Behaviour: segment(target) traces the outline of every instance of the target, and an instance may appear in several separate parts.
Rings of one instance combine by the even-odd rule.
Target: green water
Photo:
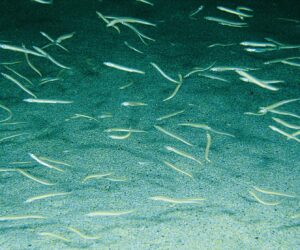
[[[290,139],[268,127],[275,127],[290,134],[297,131],[277,123],[272,118],[278,118],[296,126],[300,126],[300,118],[269,112],[263,116],[247,115],[246,112],[258,113],[259,109],[281,101],[300,97],[300,67],[281,63],[263,64],[270,60],[300,56],[299,49],[278,49],[260,53],[248,52],[239,44],[244,41],[266,42],[266,37],[287,45],[298,45],[300,36],[299,1],[207,1],[153,0],[154,6],[132,0],[122,1],[55,0],[51,5],[22,0],[0,2],[0,44],[7,44],[21,48],[23,43],[30,51],[38,52],[32,46],[41,48],[50,42],[39,32],[44,32],[54,40],[66,33],[68,38],[59,43],[63,48],[54,44],[44,49],[55,61],[71,69],[64,69],[45,57],[29,55],[30,62],[40,72],[41,76],[29,66],[23,53],[7,49],[0,49],[1,72],[16,79],[40,100],[71,101],[66,104],[30,103],[23,100],[34,97],[12,81],[1,75],[0,104],[12,111],[12,117],[0,125],[0,249],[265,249],[299,249],[299,243],[299,136]],[[279,91],[273,91],[248,82],[241,81],[235,71],[215,72],[209,69],[222,66],[253,68],[248,74],[262,80],[284,80],[273,84]],[[96,15],[97,10],[105,16],[140,18],[157,26],[129,23],[154,41],[145,38],[145,45],[133,30],[121,24],[111,29]],[[217,5],[234,9],[238,6],[246,6],[254,11],[242,11],[254,16],[242,20],[235,15],[218,10]],[[247,23],[247,27],[230,27],[207,20],[207,16]],[[176,204],[155,199],[156,195],[174,199],[205,198],[197,203]],[[278,110],[300,115],[298,101],[281,106]],[[106,66],[105,61],[144,72],[144,74],[133,73]],[[179,74],[184,76],[196,67],[209,68],[206,70],[180,80]],[[182,123],[205,124],[211,130],[178,125]],[[106,132],[112,128],[135,129],[143,132]],[[33,197],[64,192],[65,194],[27,202]],[[7,118],[11,113],[0,107],[0,120]],[[155,63],[173,82],[165,78],[151,63]],[[272,195],[257,191],[254,187],[277,193]],[[124,101],[142,104],[138,106],[123,106]],[[188,16],[201,5],[205,7],[195,15]],[[27,77],[33,84],[18,76],[11,69]],[[188,154],[197,160],[180,155],[179,151]],[[101,216],[87,216],[101,210]],[[20,218],[20,216],[43,216],[36,218]],[[288,61],[300,64],[299,58]],[[71,230],[78,229],[85,237]],[[253,193],[265,203],[258,202]],[[168,119],[163,116],[177,113]],[[125,43],[141,52],[129,48]],[[178,92],[171,96],[178,86]]]

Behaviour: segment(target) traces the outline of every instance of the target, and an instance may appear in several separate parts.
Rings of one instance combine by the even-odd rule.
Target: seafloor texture
[[[299,249],[299,182],[300,98],[300,40],[299,1],[238,1],[154,0],[150,2],[130,0],[54,0],[53,4],[23,0],[2,0],[0,4],[0,62],[1,66],[0,121],[0,249],[262,249]]]

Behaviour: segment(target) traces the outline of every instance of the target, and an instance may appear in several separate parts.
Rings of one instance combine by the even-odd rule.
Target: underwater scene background
[[[52,0],[2,0],[0,4],[0,194],[0,249],[276,249],[300,249],[299,220],[300,86],[300,2],[295,0],[259,1],[139,0]]]

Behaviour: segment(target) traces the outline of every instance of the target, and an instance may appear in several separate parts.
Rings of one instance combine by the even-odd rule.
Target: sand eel
[[[81,114],[73,114],[75,115],[66,120],[73,119],[83,118],[86,119],[96,121],[98,122],[99,121],[95,118],[87,115]]]
[[[135,209],[131,210],[117,211],[99,211],[91,212],[87,214],[85,215],[89,217],[93,217],[110,216],[120,216],[130,214],[136,211]]]
[[[284,18],[280,17],[276,19],[279,20],[290,22],[295,23],[297,24],[300,23],[300,20],[288,18]]]
[[[233,71],[238,71],[236,70],[243,71],[257,70],[257,68],[240,67],[235,67],[225,66],[217,66],[210,68],[210,71],[217,72]]]
[[[240,45],[245,46],[247,46],[248,47],[244,49],[245,51],[250,52],[261,53],[271,51],[282,49],[285,45],[274,40],[270,38],[264,38],[267,42],[248,41],[244,41],[240,43]]]
[[[125,41],[124,44],[130,49],[138,53],[143,54],[143,52],[130,45],[129,43]]]
[[[72,241],[63,236],[59,235],[55,233],[49,232],[39,232],[41,233],[37,233],[39,234],[37,235],[44,236],[60,240],[67,242],[68,242]]]
[[[278,133],[282,135],[287,137],[289,139],[296,140],[294,141],[300,142],[300,139],[299,139],[291,134],[288,133],[274,126],[271,126],[270,124],[269,128]]]
[[[109,62],[104,62],[103,64],[109,67],[114,68],[119,70],[128,72],[133,73],[141,74],[145,74],[145,72],[143,71],[132,68],[131,68],[117,64]]]
[[[206,70],[208,69],[195,69],[187,73],[184,77],[185,78],[186,78],[196,73],[201,72]]]
[[[47,78],[43,78],[39,84],[39,86],[43,85],[47,83],[56,81],[60,81],[62,79],[55,77],[45,77]]]
[[[176,84],[180,84],[182,83],[182,79],[179,79],[179,81],[175,80],[167,75],[166,73],[162,71],[160,67],[156,64],[152,62],[150,64],[166,79]]]
[[[46,4],[50,5],[53,4],[53,0],[32,0],[30,1],[42,4]]]
[[[289,60],[284,60],[282,61],[281,62],[281,63],[292,66],[296,67],[300,67],[300,63],[288,61]]]
[[[15,161],[13,162],[9,162],[10,165],[21,165],[32,164],[32,162],[30,161]]]
[[[281,203],[279,202],[268,202],[263,200],[257,196],[254,192],[250,191],[248,191],[250,195],[252,195],[255,199],[255,200],[261,204],[269,206],[273,206],[278,205]]]
[[[7,66],[4,66],[6,69],[14,73],[14,74],[28,82],[31,86],[32,85],[34,84],[26,77],[19,73],[13,69]]]
[[[240,11],[241,9],[242,8],[236,9],[236,10],[221,6],[217,6],[217,9],[228,13],[236,15],[241,19],[243,20],[245,18],[250,18],[254,16],[246,13],[244,13]]]
[[[206,130],[207,142],[205,150],[205,158],[207,162],[210,162],[209,155],[209,153],[212,141],[211,136]]]
[[[190,19],[191,18],[197,14],[204,9],[204,6],[202,5],[200,6],[189,14]]]
[[[174,112],[160,117],[155,120],[158,120],[159,121],[173,117],[178,115],[184,113],[185,110],[181,110]]]
[[[36,52],[32,50],[27,49],[25,46],[21,47],[10,45],[4,44],[0,44],[0,48],[7,50],[10,50],[16,52],[27,54],[29,54],[40,57],[45,57],[45,55],[41,53]]]
[[[152,2],[145,0],[137,0],[135,1],[140,2],[151,6],[155,6],[154,5]]]
[[[280,113],[275,109],[286,104],[298,101],[300,100],[300,98],[295,98],[293,99],[289,99],[280,101],[270,105],[266,107],[260,107],[258,113],[247,112],[244,114],[253,115],[263,115],[269,113],[267,112]],[[284,112],[287,114],[285,115],[290,114],[292,116],[297,117],[295,118],[300,118],[296,115],[290,113]],[[281,114],[283,114],[282,111]]]
[[[19,168],[15,169],[21,174],[26,177],[32,180],[41,184],[50,186],[51,185],[56,185],[53,183],[51,183],[45,180],[40,179],[30,174],[26,171]]]
[[[171,163],[166,161],[163,161],[164,164],[178,172],[191,178],[193,178],[192,174],[189,173],[183,170],[178,168],[178,167]]]
[[[71,68],[64,65],[55,60],[55,59],[42,49],[36,46],[33,46],[34,49],[43,55],[44,55],[45,59],[46,58],[54,64],[64,69],[71,69]]]
[[[126,139],[130,137],[132,133],[143,133],[147,131],[142,130],[127,128],[129,129],[125,128],[111,128],[109,129],[104,130],[104,132],[110,132],[108,133],[115,132],[122,132],[126,134],[122,135],[109,135],[110,138],[115,139],[120,139],[118,140]]]
[[[99,179],[104,178],[110,176],[114,174],[113,172],[108,172],[110,173],[100,174],[94,174],[86,176],[82,181],[82,183],[84,183],[88,181],[88,180],[95,179]]]
[[[273,104],[266,107],[260,107],[260,109],[259,113],[263,113],[264,114],[268,112],[269,111],[274,110],[274,109],[286,104],[291,103],[297,101],[299,101],[300,99],[300,98],[294,98],[296,99],[291,99],[283,100]]]
[[[0,216],[0,221],[10,221],[19,220],[36,219],[45,219],[48,217],[37,215],[12,215],[10,216]]]
[[[242,10],[252,12],[254,11],[250,8],[245,6],[239,6],[235,9],[239,11]]]
[[[142,42],[146,45],[147,45],[143,39],[146,39],[154,42],[156,40],[152,38],[148,36],[147,36],[141,32],[136,28],[132,25],[128,23],[123,23],[121,24],[129,28],[136,33]]]
[[[271,48],[277,47],[277,45],[273,43],[267,42],[263,42],[247,41],[243,41],[245,42],[241,42],[240,45],[244,46],[255,47],[273,47]]]
[[[104,179],[114,182],[126,182],[127,180],[127,178],[123,177],[118,178],[114,177],[108,177]]]
[[[41,77],[42,77],[42,75],[40,71],[32,64],[29,58],[28,53],[24,53],[25,57],[25,59],[29,67],[34,71]],[[24,44],[22,44],[22,48],[25,49],[26,49]]]
[[[40,164],[51,169],[54,169],[60,172],[64,172],[64,170],[60,168],[50,164],[44,161],[35,155],[31,153],[29,153],[29,156],[34,160]]]
[[[264,37],[265,40],[275,44],[277,45],[277,50],[291,49],[295,49],[300,48],[300,45],[295,45],[285,44],[277,41],[271,38],[266,37],[265,39]]]
[[[11,76],[7,74],[3,73],[1,73],[3,77],[4,77],[8,80],[14,83],[24,91],[28,94],[35,98],[37,98],[37,96],[24,86],[17,80]]]
[[[73,101],[59,100],[42,99],[36,99],[26,98],[28,99],[23,99],[24,102],[32,103],[36,103],[51,104],[68,104],[73,103]]]
[[[136,28],[132,25],[128,23],[123,23],[121,24],[131,29],[139,38],[146,46],[147,44],[144,39],[145,39],[155,42],[155,39],[151,38],[152,37],[147,36],[141,32]]]
[[[280,46],[279,45],[278,50],[291,49],[296,49],[300,48],[300,45],[290,45],[284,44],[286,45]]]
[[[64,34],[58,37],[56,40],[57,43],[60,43],[65,40],[68,39],[72,38],[76,33],[77,32],[72,32],[70,33]]]
[[[273,110],[269,110],[268,112],[277,114],[282,115],[294,117],[300,119],[300,116],[292,113],[278,110],[272,109]],[[250,112],[246,112],[243,114],[249,115],[253,115],[260,116],[266,114],[263,112],[258,111],[260,112],[256,113]]]
[[[199,73],[198,76],[202,76],[207,78],[220,81],[225,82],[230,82],[226,79],[215,75],[204,73]]]
[[[58,37],[56,40],[52,38],[44,32],[39,32],[50,41],[50,43],[42,47],[42,49],[44,49],[50,46],[55,45],[68,52],[69,52],[68,49],[67,50],[64,46],[63,47],[60,43],[65,40],[68,39],[72,38],[75,34],[75,32],[70,33],[66,34],[64,34]]]
[[[8,140],[12,138],[18,137],[29,133],[18,133],[20,134],[16,134],[9,136],[1,138],[0,137],[0,142],[2,142],[6,140]]]
[[[226,19],[215,17],[207,16],[203,18],[210,21],[216,22],[221,25],[233,27],[239,27],[237,28],[247,27],[248,25],[247,23],[243,22],[239,22],[231,21]]]
[[[96,11],[97,16],[105,22],[105,24],[109,24],[109,20],[103,15],[98,11]],[[120,33],[120,29],[116,26],[115,25],[113,26],[112,27],[117,30],[118,33]]]
[[[82,238],[88,240],[96,240],[102,237],[99,236],[93,236],[87,235],[83,233],[77,229],[73,227],[68,227],[68,229],[76,234]]]
[[[208,48],[217,47],[224,47],[236,45],[235,43],[223,44],[225,43],[215,43],[210,45],[209,44]]]
[[[290,217],[293,219],[299,219],[300,217],[300,213],[296,214],[294,214],[294,215]]]
[[[96,13],[100,19],[102,19],[107,25],[109,22],[109,21],[103,14],[98,11],[96,11]]]
[[[22,61],[13,61],[9,62],[1,62],[0,65],[13,65],[22,63]]]
[[[296,114],[290,112],[282,111],[273,109],[269,111],[269,112],[281,115],[294,117],[300,119],[300,116]]]
[[[120,23],[125,26],[129,28],[137,35],[138,35],[139,38],[146,46],[147,44],[144,39],[150,40],[151,41],[155,41],[155,39],[153,39],[145,35],[132,25],[130,23],[132,23],[137,22],[141,24],[142,23],[144,24],[148,22],[138,19],[130,18],[124,18],[128,21],[124,21],[124,20],[122,17],[121,19],[123,19]],[[115,25],[115,21],[118,19],[119,22],[120,20],[120,18],[119,17],[111,16],[105,16],[105,18],[106,20],[111,19],[114,21],[110,21],[107,23],[107,27],[116,27]],[[128,19],[129,20],[131,19],[131,21],[129,23]],[[147,24],[150,25],[150,24],[151,23]]]
[[[114,116],[110,113],[108,113],[104,112],[104,113],[98,116],[98,118],[103,119],[111,118]]]
[[[264,39],[269,42],[273,43],[279,46],[284,46],[284,44],[273,39],[268,37],[265,37]]]
[[[176,154],[189,159],[194,161],[201,165],[202,164],[201,161],[198,160],[193,156],[185,152],[175,148],[175,147],[168,146],[164,146],[165,149]]]
[[[280,89],[269,84],[273,83],[277,83],[284,82],[279,80],[269,81],[264,81],[257,78],[256,78],[248,73],[244,71],[242,71],[236,70],[238,71],[234,71],[241,76],[242,76],[241,80],[256,84],[257,85],[263,88],[274,91],[278,91]]]
[[[253,186],[254,189],[259,192],[270,195],[281,196],[291,198],[295,198],[296,196],[283,193],[279,192],[272,191],[259,188],[255,186]]]
[[[248,46],[244,50],[248,52],[260,53],[272,51],[277,50],[280,48],[278,44],[273,42],[264,42],[248,41],[244,41],[239,44],[243,46]]]
[[[50,43],[42,47],[42,49],[44,49],[50,46],[51,45],[56,45],[62,49],[68,52],[69,52],[66,48],[58,43],[47,34],[46,33],[41,31],[40,34],[41,32],[41,36],[42,35],[50,41]]]
[[[29,122],[7,122],[3,123],[5,122],[1,123],[0,121],[1,124],[0,125],[17,125],[22,124],[26,124]]]
[[[278,123],[286,127],[291,129],[298,130],[300,129],[300,125],[297,125],[291,124],[283,120],[278,118],[272,117],[273,120]]]
[[[148,198],[155,201],[161,201],[169,203],[178,204],[198,204],[203,203],[201,202],[207,199],[203,198],[173,198],[165,196],[155,196]]]
[[[1,123],[5,122],[11,119],[13,115],[12,111],[8,108],[5,106],[0,104],[0,108],[7,112],[8,114],[8,116],[2,120],[0,120],[0,124]]]
[[[184,126],[189,127],[202,129],[213,132],[214,133],[227,136],[234,137],[235,137],[234,135],[227,133],[218,131],[205,124],[193,123],[180,123],[177,125],[182,126]]]
[[[154,26],[155,28],[156,24],[143,20],[135,18],[127,17],[114,17],[112,21],[110,21],[107,25],[107,27],[110,27],[115,25],[119,23],[123,24],[124,23],[135,23],[145,25]]]
[[[45,161],[51,162],[54,163],[61,165],[67,166],[71,167],[71,165],[67,163],[60,161],[52,159],[45,157],[38,157],[41,159]]]
[[[294,136],[292,137],[298,137],[296,136],[300,135],[300,130],[298,130],[290,135]]]
[[[147,106],[148,104],[141,102],[130,102],[129,101],[121,103],[122,106],[129,107],[143,106]]]
[[[110,135],[108,136],[112,139],[121,140],[128,139],[131,135],[133,133],[129,132],[124,135]]]
[[[36,196],[29,198],[24,202],[26,203],[30,203],[34,201],[39,200],[50,198],[58,196],[62,196],[70,194],[70,192],[59,192],[57,193],[50,193],[42,195]]]
[[[183,80],[181,75],[179,74],[180,83],[178,84],[177,85],[174,90],[171,94],[171,95],[164,99],[163,101],[167,101],[173,98],[174,96],[175,98],[175,96],[181,87],[182,86],[182,82]]]
[[[121,90],[123,90],[133,85],[134,83],[132,80],[131,82],[120,87],[118,88]]]
[[[105,132],[109,132],[107,133],[114,132],[124,132],[139,133],[144,133],[147,131],[143,130],[128,128],[110,128],[103,131]]]
[[[279,48],[263,48],[251,47],[249,48],[250,47],[243,49],[248,52],[255,53],[261,53],[273,51],[277,50]]]
[[[0,172],[15,172],[18,171],[14,168],[0,168]]]
[[[202,68],[196,67],[191,71],[185,75],[184,74],[184,78],[186,78],[192,75],[193,74],[200,72],[203,72],[209,70],[214,66],[216,62],[213,62],[212,64],[205,68]]]
[[[173,138],[186,144],[186,145],[193,146],[193,145],[181,137],[172,133],[157,125],[154,125],[155,128],[159,131]]]

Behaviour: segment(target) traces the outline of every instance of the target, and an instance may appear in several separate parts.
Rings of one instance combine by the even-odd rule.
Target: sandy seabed
[[[23,0],[0,1],[0,44],[25,45],[29,50],[34,46],[41,47],[48,43],[41,31],[56,39],[59,35],[75,32],[74,36],[61,42],[68,52],[55,45],[45,49],[54,59],[71,69],[63,69],[44,58],[30,56],[31,61],[42,74],[42,78],[27,65],[24,54],[2,49],[0,53],[1,72],[15,77],[40,99],[73,101],[69,104],[30,103],[22,101],[31,96],[5,77],[1,77],[0,104],[12,110],[12,118],[0,124],[0,249],[242,249],[299,249],[299,236],[299,143],[272,130],[269,126],[275,126],[289,133],[296,132],[275,122],[274,117],[299,126],[299,118],[271,113],[260,116],[243,114],[281,101],[300,97],[300,67],[278,63],[267,65],[263,63],[275,59],[300,56],[299,49],[288,49],[257,53],[247,52],[239,43],[243,41],[267,42],[263,38],[268,37],[285,44],[300,44],[300,31],[299,14],[296,1],[274,1],[270,4],[265,1],[207,1],[153,0],[154,6],[134,1],[95,1],[55,0],[51,6]],[[241,80],[235,71],[215,72],[208,70],[183,79],[181,87],[173,98],[163,101],[172,94],[177,84],[166,79],[151,64],[156,64],[169,76],[179,82],[178,74],[185,75],[195,67],[222,66],[256,68],[250,74],[264,80],[284,80],[274,85],[280,90],[272,91]],[[119,25],[120,35],[114,28],[110,28],[97,16],[96,11],[108,16],[140,18],[156,24],[157,27],[131,24],[155,41],[146,40],[148,45],[143,44],[135,33],[126,26]],[[241,5],[252,8],[254,17],[241,20],[233,15],[217,10],[217,6],[235,8]],[[205,19],[207,15],[248,23],[248,27],[239,28],[220,25]],[[195,204],[175,204],[148,198],[162,196],[176,199],[197,198],[206,199]],[[111,62],[145,72],[145,74],[130,73],[105,66],[103,62]],[[277,108],[300,116],[298,101]],[[31,197],[62,192],[67,194],[26,202]],[[181,126],[180,123],[195,123],[208,125],[212,130]],[[170,147],[190,154],[202,164],[165,148]],[[141,130],[144,132],[106,132],[111,128],[123,128]],[[188,145],[156,128],[162,128],[180,137],[192,145]],[[10,69],[17,71],[32,81],[33,85],[18,77]],[[212,140],[207,162],[205,156],[208,136]],[[142,106],[123,106],[124,102],[146,103]],[[188,16],[202,4],[204,8],[192,18]],[[7,117],[8,112],[3,107],[0,111],[0,120]],[[86,216],[94,211],[102,211],[102,216]],[[144,53],[137,52],[125,46],[124,41]],[[46,218],[33,218],[21,219],[17,216],[41,216]],[[48,167],[37,162],[32,156],[50,164]],[[166,119],[158,118],[180,111],[177,115]],[[273,193],[268,194],[255,190],[254,186]],[[83,179],[94,174],[106,176],[95,178]],[[44,78],[57,80],[41,84]],[[172,164],[184,172],[171,168],[166,162]],[[208,47],[217,43],[231,45]],[[36,178],[44,183],[28,178],[28,174]],[[234,137],[213,132],[231,133]],[[259,203],[253,193],[266,204]],[[83,234],[74,232],[73,227]],[[14,135],[19,136],[1,140]],[[122,215],[117,212],[129,212]]]

